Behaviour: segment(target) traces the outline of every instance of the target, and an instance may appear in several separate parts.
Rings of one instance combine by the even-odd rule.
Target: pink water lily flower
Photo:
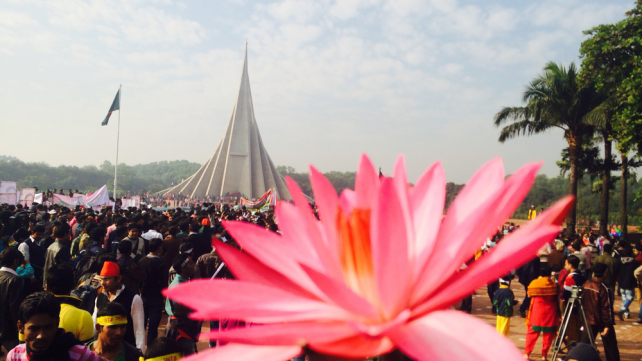
[[[572,197],[564,198],[532,221],[507,237],[494,249],[460,272],[461,267],[517,208],[529,191],[541,164],[528,164],[505,180],[502,161],[496,158],[483,166],[464,187],[443,217],[446,189],[445,175],[440,163],[433,164],[411,188],[408,183],[403,155],[396,162],[393,178],[380,177],[368,157],[364,155],[357,172],[355,190],[344,190],[339,197],[330,182],[312,166],[310,176],[320,220],[316,219],[305,197],[295,182],[286,179],[295,204],[280,203],[275,210],[282,236],[246,222],[226,222],[224,226],[242,248],[243,252],[220,242],[215,247],[237,280],[202,280],[189,282],[164,291],[168,297],[195,310],[190,317],[206,320],[224,318],[238,319],[256,323],[250,327],[212,332],[201,336],[226,341],[228,345],[207,351],[195,357],[210,360],[246,360],[283,361],[298,355],[304,346],[322,354],[362,359],[398,349],[413,359],[438,361],[475,360],[479,361],[522,360],[522,355],[512,343],[482,320],[448,308],[485,283],[498,279],[533,258],[537,250],[554,239],[573,201]]]

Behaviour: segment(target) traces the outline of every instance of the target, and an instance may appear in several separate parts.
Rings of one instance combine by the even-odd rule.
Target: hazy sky
[[[41,161],[54,165],[98,165],[105,160],[115,161],[117,113],[106,127],[100,125],[119,87],[123,86],[119,161],[132,164],[181,159],[202,163],[213,154],[226,129],[239,86],[244,45],[247,38],[249,69],[256,118],[267,150],[276,165],[290,165],[303,172],[310,163],[322,170],[354,170],[363,151],[389,174],[398,155],[405,154],[411,182],[435,161],[442,160],[449,181],[464,183],[478,167],[495,156],[502,156],[508,174],[527,162],[544,160],[543,174],[558,175],[557,160],[565,145],[561,131],[497,143],[499,130],[493,125],[493,115],[504,106],[520,106],[522,91],[548,61],[579,63],[578,51],[583,31],[599,24],[619,21],[634,4],[633,0],[515,1],[394,0],[312,1],[289,0],[270,2],[232,1],[55,0],[39,1],[0,0],[0,154],[15,156],[24,161]]]

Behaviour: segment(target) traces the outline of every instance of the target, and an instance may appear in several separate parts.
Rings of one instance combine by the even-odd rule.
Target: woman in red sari
[[[557,284],[551,277],[551,271],[547,264],[540,267],[539,278],[532,281],[528,287],[528,294],[532,299],[527,319],[527,330],[525,347],[524,352],[525,358],[529,357],[533,350],[540,333],[543,333],[542,359],[546,361],[548,352],[555,338],[559,319],[559,310],[557,298],[558,290]]]

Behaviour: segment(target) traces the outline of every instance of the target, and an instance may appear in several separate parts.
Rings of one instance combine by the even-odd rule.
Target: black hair
[[[179,229],[183,232],[187,232],[189,229],[189,223],[184,221],[179,223]]]
[[[613,249],[613,245],[611,243],[607,243],[603,245],[603,253],[611,253]]]
[[[567,262],[571,265],[573,269],[578,269],[579,267],[580,261],[578,257],[573,255],[572,255],[567,258]]]
[[[38,314],[45,314],[55,319],[59,319],[59,316],[61,307],[55,296],[45,292],[39,292],[27,296],[21,304],[19,310],[19,320],[23,325],[29,321],[32,317]]]
[[[117,260],[111,253],[107,252],[103,252],[105,253],[100,253],[98,254],[96,259],[98,264],[98,269],[101,270],[104,264],[104,262],[109,261],[117,264]]]
[[[195,222],[194,222],[190,224],[189,227],[190,232],[198,232],[200,230],[201,226],[201,225]]]
[[[149,241],[148,250],[151,252],[156,252],[159,250],[162,245],[162,240],[159,238],[155,238]]]
[[[583,245],[583,243],[579,240],[574,243],[573,244],[572,246],[575,251],[580,251]]]
[[[45,232],[45,228],[44,225],[40,224],[36,224],[33,228],[33,233],[43,233]]]
[[[166,337],[157,337],[153,342],[149,344],[144,355],[145,359],[155,358],[176,353],[183,353],[183,348],[174,340],[170,338]]]
[[[550,277],[551,275],[551,269],[547,263],[543,263],[540,267],[539,274],[540,277]]]
[[[124,255],[128,255],[131,254],[132,250],[132,243],[128,241],[123,241],[119,242],[117,247],[119,252]]]
[[[68,235],[71,228],[68,224],[64,223],[61,224],[55,228],[55,230],[53,234],[54,238],[62,238]]]
[[[137,229],[140,231],[141,230],[141,226],[139,224],[135,223],[131,223],[127,228],[128,230]]]
[[[128,314],[125,308],[120,304],[116,302],[110,302],[104,306],[99,308],[97,312],[97,317],[108,316],[127,316]]]
[[[559,266],[561,265],[556,264],[552,266],[551,267],[551,271],[557,273],[559,273],[561,270],[563,268]]]
[[[178,227],[176,226],[170,226],[168,229],[168,234],[174,236],[176,236],[178,233]]]
[[[183,268],[183,264],[187,258],[188,260],[189,258],[189,254],[183,253],[182,254],[178,254],[174,259],[172,263],[172,266],[178,275],[179,274],[181,273]]]
[[[593,275],[594,277],[599,278],[603,276],[607,270],[607,265],[603,263],[597,263],[592,267]]]
[[[56,295],[66,295],[70,293],[75,287],[74,276],[74,271],[72,267],[68,265],[64,264],[56,264],[48,269],[46,281],[47,289]]]
[[[117,227],[115,231],[114,231],[117,237],[124,236],[126,236],[128,232],[128,231],[127,227],[123,226],[118,226],[120,227]]]
[[[106,233],[106,228],[99,226],[90,231],[90,239],[95,242],[99,242],[104,241],[104,240]]]
[[[21,252],[14,248],[8,248],[0,252],[0,263],[2,266],[9,267],[17,260],[21,259],[22,254]]]
[[[633,255],[633,253],[631,249],[629,248],[625,248],[625,249],[621,251],[622,258],[623,257],[632,257]]]
[[[86,233],[90,235],[91,235],[91,231],[95,229],[97,227],[96,223],[92,222],[87,222],[89,223],[86,223],[84,228]]]

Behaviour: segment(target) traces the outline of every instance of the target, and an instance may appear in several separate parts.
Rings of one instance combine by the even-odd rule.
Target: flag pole
[[[116,202],[117,198],[117,170],[118,164],[119,142],[119,133],[120,125],[121,103],[121,95],[122,85],[121,83],[119,87],[118,98],[118,103],[119,107],[118,120],[117,141],[116,163],[115,169],[114,188],[114,202]]]

